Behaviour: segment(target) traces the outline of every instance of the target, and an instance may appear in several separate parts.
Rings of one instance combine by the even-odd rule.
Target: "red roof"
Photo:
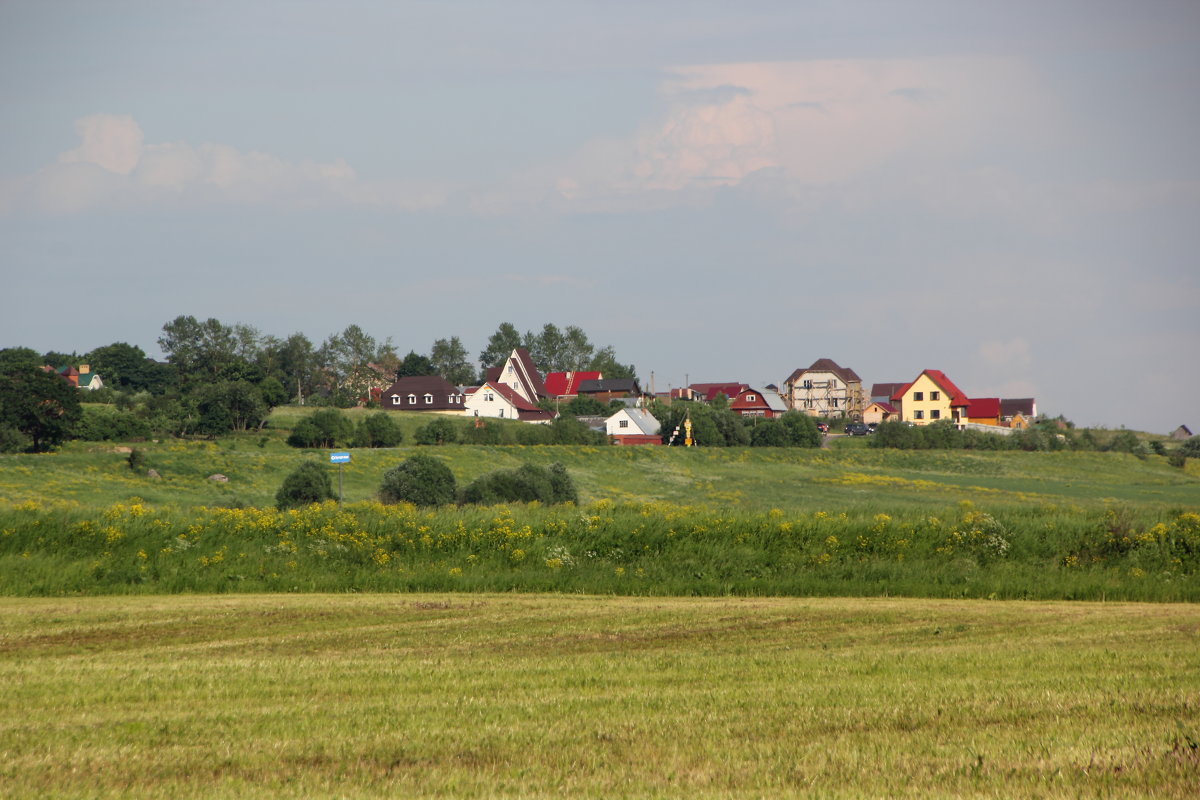
[[[579,372],[548,372],[544,380],[545,388],[550,395],[558,397],[577,395],[579,391],[579,384],[586,380],[599,380],[603,377],[600,371],[581,371]]]
[[[747,384],[741,383],[694,383],[687,387],[698,395],[702,396],[705,402],[711,402],[717,394],[724,394],[727,398],[731,400],[735,398],[744,390],[749,388]]]
[[[951,406],[965,406],[971,401],[941,370],[932,370],[926,369],[921,374],[929,376],[937,386],[949,396]],[[890,398],[894,401],[902,401],[904,395],[915,381],[905,384]]]
[[[1000,415],[1000,398],[973,398],[969,400],[966,415],[969,418],[998,418]]]

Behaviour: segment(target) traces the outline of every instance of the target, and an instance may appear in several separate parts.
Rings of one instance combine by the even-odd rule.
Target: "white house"
[[[644,444],[661,444],[660,435],[661,426],[658,420],[644,408],[628,407],[619,410],[605,420],[605,431],[611,437],[613,444],[621,445]]]
[[[464,406],[464,415],[478,417],[509,419],[537,423],[547,423],[553,420],[553,414],[540,408],[526,400],[509,385],[495,381],[488,381],[474,390],[468,390]]]

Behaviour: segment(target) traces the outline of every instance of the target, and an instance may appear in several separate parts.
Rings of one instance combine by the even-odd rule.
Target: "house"
[[[1185,440],[1190,438],[1194,435],[1186,425],[1181,425],[1169,435],[1171,439],[1179,441]]]
[[[579,384],[578,395],[591,398],[603,403],[607,403],[614,399],[638,398],[643,395],[637,380],[633,378],[620,378],[618,379],[591,379],[583,381]]]
[[[99,374],[91,371],[89,364],[82,364],[77,367],[73,366],[53,367],[45,364],[41,369],[45,372],[57,374],[74,387],[92,391],[104,388],[104,383]]]
[[[485,382],[506,384],[531,405],[551,397],[526,348],[515,348],[504,363],[499,366],[487,369],[485,376]]]
[[[771,418],[781,416],[789,410],[782,397],[776,392],[769,390],[760,390],[747,387],[731,399],[729,407],[733,411],[743,417],[754,417]]]
[[[725,383],[693,383],[684,390],[679,399],[688,399],[707,403],[711,403],[718,394],[724,394],[730,401],[743,391],[749,388],[748,384],[724,382]]]
[[[465,394],[443,377],[435,375],[429,376],[408,376],[398,379],[389,387],[380,393],[379,401],[385,410],[419,411],[447,414],[462,414],[465,406]]]
[[[865,408],[863,415],[863,422],[867,424],[885,422],[900,418],[899,410],[888,402],[873,401]]]
[[[861,418],[865,406],[861,379],[852,369],[841,367],[830,358],[820,358],[807,368],[795,370],[784,382],[784,398],[790,408],[802,411],[813,416]]]
[[[1001,400],[997,398],[973,398],[968,401],[966,412],[966,421],[970,423],[997,426],[1001,424],[1000,418],[1001,414]]]
[[[578,395],[580,384],[585,381],[594,381],[603,379],[602,373],[598,371],[569,371],[565,372],[548,372],[544,379],[544,386],[550,396],[562,400],[568,400]]]
[[[890,404],[892,396],[906,385],[902,382],[897,383],[876,383],[872,385],[870,397],[870,401]]]
[[[948,419],[956,425],[965,422],[969,399],[941,370],[923,370],[916,379],[895,392],[891,399],[891,404],[898,407],[903,421],[923,425],[943,419]]]
[[[1007,399],[1001,398],[1000,403],[1000,416],[1002,422],[1010,422],[1018,414],[1028,421],[1034,419],[1037,415],[1035,398],[1023,398]]]
[[[469,416],[494,418],[511,419],[534,423],[549,423],[554,419],[554,415],[530,402],[510,385],[497,381],[486,381],[482,386],[467,390],[463,413]]]
[[[606,419],[605,424],[606,431],[614,445],[662,445],[660,433],[661,426],[658,420],[644,408],[623,408]]]

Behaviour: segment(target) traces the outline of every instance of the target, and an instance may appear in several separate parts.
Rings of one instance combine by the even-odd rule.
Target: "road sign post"
[[[330,454],[330,462],[338,464],[339,468],[339,504],[343,503],[343,470],[344,464],[350,462],[350,452],[341,451],[339,452],[334,452]]]

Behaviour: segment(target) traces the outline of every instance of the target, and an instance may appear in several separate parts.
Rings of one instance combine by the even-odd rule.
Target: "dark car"
[[[859,423],[853,423],[845,426],[844,430],[845,434],[856,436],[869,435],[874,431],[866,425]]]

